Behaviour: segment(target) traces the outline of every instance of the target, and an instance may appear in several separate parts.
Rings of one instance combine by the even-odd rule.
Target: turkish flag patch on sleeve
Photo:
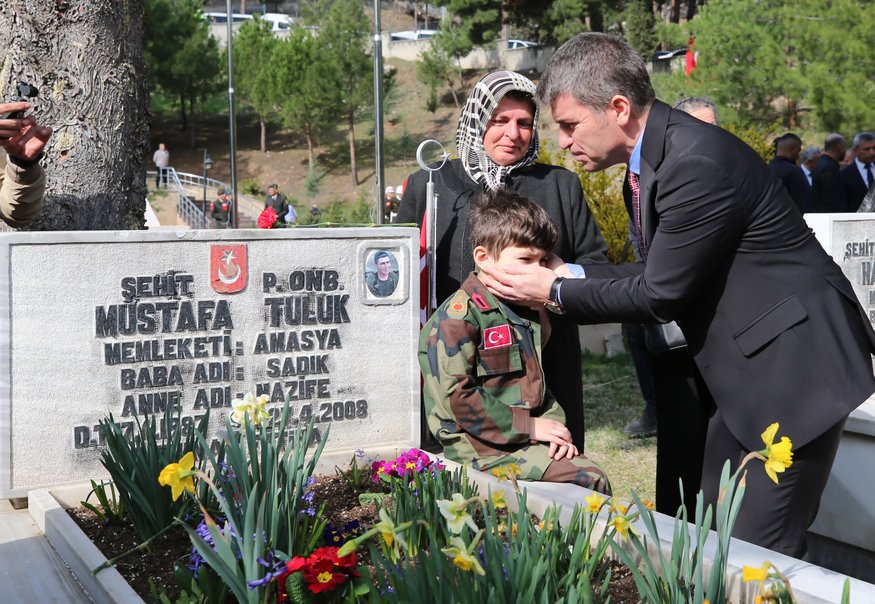
[[[512,341],[510,325],[508,324],[488,328],[483,331],[483,337],[484,349],[487,349],[503,347],[511,345]]]

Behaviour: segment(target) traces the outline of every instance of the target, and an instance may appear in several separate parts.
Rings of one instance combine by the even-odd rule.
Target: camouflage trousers
[[[554,460],[549,457],[549,444],[539,443],[524,447],[513,453],[501,457],[486,464],[479,460],[474,460],[473,465],[476,469],[497,475],[512,468],[520,480],[528,480],[549,482],[572,483],[611,496],[611,487],[606,474],[594,461],[581,454],[571,459]]]

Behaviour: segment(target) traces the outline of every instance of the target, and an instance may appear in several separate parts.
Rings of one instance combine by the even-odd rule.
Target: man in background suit
[[[839,162],[843,160],[846,149],[845,139],[840,134],[834,133],[826,137],[822,155],[815,165],[813,171],[812,194],[814,207],[813,211],[820,213],[844,212],[844,199],[838,177],[841,167]]]
[[[813,202],[812,189],[813,177],[812,170],[822,154],[822,150],[818,147],[814,146],[810,146],[803,150],[800,156],[800,169],[805,179],[806,190],[802,210],[804,214],[813,211]]]
[[[800,155],[802,147],[802,140],[793,133],[787,133],[775,139],[775,157],[770,161],[769,166],[772,171],[781,181],[800,212],[804,212],[803,207],[807,193],[807,186],[804,175],[796,163]]]
[[[870,186],[875,179],[875,134],[868,132],[860,132],[853,138],[853,149],[855,153],[855,159],[846,167],[839,172],[839,180],[844,198],[844,212],[856,212],[864,198]]]
[[[709,397],[701,482],[707,503],[717,502],[720,471],[727,458],[734,470],[749,452],[764,449],[760,433],[775,421],[794,444],[794,459],[775,485],[761,467],[751,466],[747,474],[745,495],[733,535],[797,558],[805,552],[805,531],[815,516],[847,416],[875,390],[871,353],[875,350],[875,335],[846,277],[813,236],[788,195],[756,152],[728,132],[701,122],[656,100],[644,63],[626,42],[605,34],[587,33],[574,37],[553,55],[537,89],[559,127],[559,142],[589,173],[624,163],[628,164],[633,214],[645,263],[585,268],[586,278],[557,278],[557,274],[573,274],[564,264],[551,262],[551,267],[497,267],[482,278],[498,296],[524,305],[546,300],[548,310],[565,310],[570,317],[584,323],[676,321],[682,329]]]

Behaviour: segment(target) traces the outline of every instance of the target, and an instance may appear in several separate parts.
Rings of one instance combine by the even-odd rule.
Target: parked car
[[[271,24],[271,30],[272,32],[289,30],[295,22],[290,16],[279,13],[265,13],[256,16]],[[205,12],[204,17],[212,24],[227,24],[227,13],[221,12]],[[250,14],[232,13],[233,24],[238,25],[253,19],[255,15]]]
[[[687,50],[685,46],[684,48],[677,49],[669,51],[658,50],[655,54],[655,59],[660,60],[666,60],[678,57],[681,57],[685,55]]]
[[[394,41],[403,40],[414,40],[431,38],[439,32],[439,30],[435,30],[421,29],[423,30],[391,32],[390,36],[390,40]]]
[[[536,42],[523,40],[513,39],[507,39],[507,45],[508,49],[513,49],[532,48],[540,46],[540,44]]]

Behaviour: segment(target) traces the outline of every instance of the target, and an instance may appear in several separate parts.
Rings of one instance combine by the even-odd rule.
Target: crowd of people
[[[875,190],[875,133],[864,131],[856,134],[852,140],[852,146],[848,149],[846,139],[840,134],[834,133],[827,136],[822,147],[810,146],[803,149],[803,143],[799,136],[793,133],[787,133],[774,140],[774,157],[769,164],[773,172],[781,181],[801,213],[831,213],[858,212],[869,194]]]

